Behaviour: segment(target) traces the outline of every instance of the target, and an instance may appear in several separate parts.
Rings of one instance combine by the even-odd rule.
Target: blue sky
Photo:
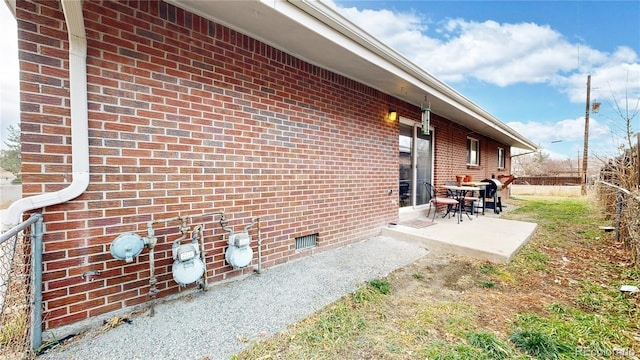
[[[348,1],[332,0],[340,13],[476,103],[536,143],[554,159],[576,158],[582,154],[583,141],[587,75],[592,74],[591,99],[602,103],[600,113],[590,115],[589,156],[605,157],[616,154],[623,135],[624,121],[615,109],[615,100],[620,103],[623,110],[638,109],[640,97],[640,1]],[[18,77],[15,21],[4,4],[0,4],[0,29],[4,36],[0,37],[0,70],[1,74],[0,111],[3,143],[8,125],[18,123]],[[640,113],[631,121],[632,132],[640,131]]]
[[[476,103],[510,126],[536,143],[553,158],[562,160],[581,156],[583,147],[587,76],[591,75],[591,100],[602,103],[599,113],[590,113],[589,155],[597,158],[618,154],[625,122],[615,109],[616,100],[624,110],[637,110],[640,105],[640,1],[347,1],[333,0],[334,4],[343,15]],[[631,122],[633,132],[640,131],[640,113]],[[628,98],[629,105],[623,105]]]

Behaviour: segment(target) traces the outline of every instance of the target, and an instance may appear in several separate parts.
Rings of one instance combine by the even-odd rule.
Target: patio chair
[[[451,210],[457,207],[458,201],[450,197],[440,195],[432,184],[427,182],[424,182],[425,187],[430,200],[429,200],[431,204],[434,208],[434,212],[433,219],[435,222],[435,217],[437,210],[438,205],[447,205],[447,214],[451,215]],[[426,217],[429,217],[431,210],[431,206],[428,213]]]
[[[464,197],[462,207],[466,210],[468,207],[472,216],[473,215],[475,211],[476,218],[478,215],[478,211],[475,207],[475,205],[480,199],[479,194],[478,196],[468,195]]]
[[[410,183],[408,182],[401,181],[399,184],[399,196],[400,206],[407,206],[408,204],[409,195],[410,189]]]
[[[462,208],[466,214],[467,212],[467,216],[470,220],[469,211],[473,215],[475,211],[477,217],[478,213],[475,204],[481,199],[477,196],[473,196],[473,194],[469,195],[470,194],[465,194],[461,208]],[[458,183],[454,181],[445,181],[445,185],[458,185]],[[455,207],[451,210],[453,210],[454,214],[458,211],[457,207]],[[450,197],[454,197],[448,189],[447,191]]]

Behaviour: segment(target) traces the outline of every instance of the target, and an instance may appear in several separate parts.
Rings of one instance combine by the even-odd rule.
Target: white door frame
[[[416,186],[417,173],[414,168],[411,172],[412,176],[411,183],[415,185],[411,187],[411,202],[412,206],[399,207],[400,212],[411,212],[417,210],[429,209],[430,203],[418,205],[416,207]],[[412,126],[413,130],[412,147],[412,162],[413,166],[416,166],[417,160],[417,152],[415,151],[416,145],[417,132],[421,127],[421,122],[408,118],[400,116],[399,121],[400,124]],[[433,183],[434,173],[435,173],[434,164],[434,151],[435,135],[433,127],[430,126],[431,140],[431,174],[430,182]]]

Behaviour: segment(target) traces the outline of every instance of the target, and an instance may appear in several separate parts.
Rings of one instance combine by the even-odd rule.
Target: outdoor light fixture
[[[394,121],[397,119],[397,114],[396,110],[392,109],[389,109],[389,111],[388,116],[389,120]]]

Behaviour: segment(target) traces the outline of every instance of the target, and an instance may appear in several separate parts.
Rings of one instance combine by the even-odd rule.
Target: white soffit
[[[365,84],[416,106],[420,106],[427,94],[433,112],[465,126],[474,131],[514,147],[532,150],[537,148],[534,144],[450,87],[409,61],[400,54],[371,36],[320,1],[298,0],[275,0],[213,1],[191,0],[164,0],[181,8],[250,36],[303,60]]]

